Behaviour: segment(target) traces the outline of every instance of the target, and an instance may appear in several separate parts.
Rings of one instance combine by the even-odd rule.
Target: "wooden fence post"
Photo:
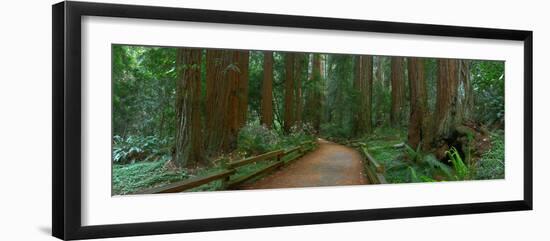
[[[226,176],[220,180],[221,184],[220,190],[225,190],[228,186],[230,180],[230,176]],[[221,165],[222,169],[227,170],[229,170],[228,165],[228,159],[223,158],[221,161]]]

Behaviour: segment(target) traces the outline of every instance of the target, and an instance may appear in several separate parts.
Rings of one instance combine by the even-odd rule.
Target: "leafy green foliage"
[[[373,99],[373,117],[375,126],[383,127],[384,125],[388,125],[390,109],[391,105],[391,90],[387,87],[388,83],[385,83],[381,81],[377,81],[373,83],[373,93],[375,93]]]
[[[296,126],[293,126],[289,134],[284,135],[259,124],[259,122],[254,122],[248,124],[240,130],[238,138],[238,146],[237,148],[238,152],[246,156],[256,155],[279,149],[291,147],[301,144],[302,142],[314,140],[314,136],[310,133],[313,131],[311,125],[305,124],[300,127]]]
[[[133,163],[137,161],[150,161],[159,159],[165,161],[170,158],[170,152],[171,138],[160,139],[154,136],[148,136],[144,137],[140,136],[130,136],[126,138],[118,136],[113,136],[113,149],[112,154],[113,162],[121,164],[129,163]]]
[[[474,88],[476,108],[477,118],[481,121],[490,124],[496,123],[502,125],[504,121],[504,62],[500,61],[472,61],[472,83]]]
[[[325,123],[321,124],[321,132],[322,136],[328,139],[346,139],[350,138],[351,129],[351,125],[342,125],[334,122],[332,123]]]
[[[451,178],[453,175],[453,171],[449,166],[442,162],[438,160],[437,159],[433,154],[428,154],[424,156],[423,160],[425,164],[429,165],[429,167],[433,170],[438,170],[442,172],[447,178]]]
[[[120,195],[133,193],[143,189],[159,186],[188,178],[188,176],[184,171],[176,172],[171,172],[164,169],[165,161],[156,161],[152,162],[143,162],[126,165],[119,165],[117,164],[113,165],[112,176],[113,174],[112,185],[112,195]]]
[[[131,46],[113,45],[112,49],[113,57],[113,130],[116,135],[123,136],[138,135],[145,136],[156,135],[161,137],[174,135],[175,127],[175,110],[173,106],[175,99],[175,86],[176,82],[175,59],[176,52],[174,48],[166,48]]]
[[[418,146],[416,150],[411,147],[407,144],[404,145],[405,149],[405,150],[410,160],[414,161],[415,162],[420,162],[423,158],[422,154],[420,151],[420,145]]]
[[[238,148],[237,148],[240,153],[245,153],[245,155],[255,155],[273,150],[273,149],[278,147],[281,141],[280,136],[273,130],[271,130],[257,122],[253,123],[249,123],[240,130],[238,137]]]
[[[410,178],[412,182],[421,182],[420,178],[417,175],[415,169],[409,166],[408,169],[410,172]]]
[[[420,182],[435,182],[438,181],[425,175],[422,175],[418,176],[415,169],[410,166],[409,165],[408,169],[410,172],[410,178],[411,182],[417,183]]]
[[[357,103],[354,99],[353,93],[357,91],[353,87],[353,68],[354,62],[352,56],[335,54],[336,55],[329,55],[328,62],[328,74],[327,85],[328,89],[326,101],[327,108],[326,117],[326,124],[322,125],[321,130],[322,135],[328,137],[347,138],[351,138],[353,134],[350,127],[353,120],[353,110],[357,108]]]
[[[462,160],[456,148],[452,147],[446,152],[449,157],[449,162],[451,162],[454,168],[455,172],[455,176],[456,180],[464,180],[469,178],[469,174],[470,172],[468,168]]]
[[[481,156],[481,158],[478,163],[476,174],[476,179],[503,179],[505,174],[504,151],[504,131],[497,131],[492,133],[491,134],[491,142],[492,148]]]
[[[474,168],[466,165],[456,148],[451,148],[447,154],[449,157],[449,165],[437,159],[434,154],[421,152],[401,143],[406,134],[402,132],[396,132],[395,129],[387,128],[378,128],[370,137],[362,140],[369,148],[371,155],[383,165],[386,167],[385,178],[390,183],[430,182],[441,181],[470,180],[474,178],[473,174],[480,174],[474,179],[484,179],[480,177],[488,179],[492,179],[499,176],[498,173],[503,174],[503,169],[504,165],[495,165],[496,162],[501,163],[503,156],[503,142],[502,133],[493,135],[494,148],[489,152],[483,155],[484,159],[480,161],[479,172],[474,172]]]

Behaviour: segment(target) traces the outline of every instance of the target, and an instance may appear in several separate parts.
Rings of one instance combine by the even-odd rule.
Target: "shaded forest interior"
[[[225,161],[256,155],[321,138],[342,144],[350,140],[360,140],[366,143],[373,156],[386,166],[386,179],[391,183],[460,180],[495,179],[504,177],[504,61],[423,58],[287,52],[155,47],[112,45],[113,128],[113,194],[127,194],[143,189],[206,174],[220,169]],[[216,183],[195,190],[216,190]],[[266,165],[259,163],[243,173]]]

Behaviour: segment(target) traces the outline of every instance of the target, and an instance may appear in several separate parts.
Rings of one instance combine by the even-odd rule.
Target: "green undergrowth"
[[[185,169],[177,171],[168,170],[164,167],[167,160],[163,159],[156,160],[158,161],[138,162],[125,164],[113,163],[112,176],[112,195],[120,195],[131,194],[146,189],[165,185],[175,182],[208,175],[223,171],[222,165],[222,159],[213,160],[210,165],[201,169],[195,170],[193,174],[189,173]],[[276,148],[272,147],[267,147],[264,149],[255,149],[258,145],[252,141],[250,146],[245,143],[239,146],[244,149],[238,149],[239,155],[242,158],[253,156],[275,150],[280,149],[287,149],[296,146],[305,141],[309,141],[314,140],[313,136],[307,135],[302,132],[292,134],[282,137],[277,137],[277,143]],[[231,176],[232,180],[249,175],[271,164],[276,160],[266,160],[249,164],[238,168],[235,174]],[[223,187],[221,181],[214,181],[189,190],[189,192],[198,191],[208,191],[219,190]],[[296,154],[291,154],[282,158],[285,162],[296,156]]]
[[[503,179],[505,176],[504,149],[504,131],[497,131],[492,133],[491,134],[491,149],[482,155],[478,163],[476,174],[476,179]]]
[[[113,176],[112,183],[112,195],[120,195],[133,193],[140,190],[165,184],[186,179],[190,176],[183,172],[169,172],[163,168],[166,161],[157,161],[153,162],[142,162],[130,164],[113,164],[112,175]]]
[[[406,132],[395,129],[384,128],[380,128],[367,137],[360,139],[367,147],[370,154],[385,167],[385,171],[384,175],[388,183],[405,183],[424,182],[447,181],[469,180],[492,179],[499,179],[504,178],[504,135],[502,131],[496,131],[491,133],[491,148],[485,153],[481,157],[475,166],[467,166],[464,159],[454,147],[451,147],[447,154],[449,161],[445,163],[436,159],[434,155],[430,153],[423,153],[404,144],[407,137]]]
[[[175,171],[164,169],[165,161],[157,161],[155,162],[142,162],[138,163],[121,165],[117,164],[113,165],[113,195],[120,195],[131,194],[146,189],[166,185],[175,182],[205,176],[219,172],[223,170],[220,166],[216,165],[196,170],[193,174],[187,172],[186,169]],[[188,191],[197,191],[218,190],[222,185],[218,182],[212,182],[190,190]]]
[[[305,123],[300,126],[295,125],[291,129],[289,133],[285,134],[280,130],[270,129],[263,125],[260,125],[259,121],[249,123],[240,130],[237,141],[237,152],[243,156],[252,156],[277,150],[294,147],[304,142],[316,140],[313,134],[313,127],[309,124]]]
[[[195,174],[189,174],[184,171],[169,171],[164,168],[165,161],[157,161],[155,162],[142,162],[138,163],[121,165],[117,164],[113,164],[113,186],[112,195],[122,195],[131,194],[146,189],[166,185],[173,182],[182,181],[191,178],[199,177],[208,175],[223,171],[220,166],[207,168],[199,171]],[[267,160],[253,163],[238,168],[236,173],[231,176],[232,180],[249,175],[275,162],[275,160]],[[220,190],[222,187],[221,181],[217,180],[189,190],[187,192],[202,191],[209,191]],[[297,156],[297,154],[291,154],[282,158],[285,162]]]
[[[365,143],[369,152],[379,163],[385,167],[385,171],[384,175],[388,183],[403,183],[410,182],[410,172],[407,167],[407,163],[404,159],[404,154],[402,148],[396,148],[395,145],[401,144],[406,137],[406,132],[401,130],[389,128],[379,128],[374,130],[373,134],[360,140]],[[422,170],[416,170],[416,167],[414,172],[422,174]]]

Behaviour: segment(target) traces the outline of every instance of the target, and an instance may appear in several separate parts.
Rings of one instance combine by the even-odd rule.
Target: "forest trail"
[[[318,148],[302,157],[286,167],[253,183],[240,186],[238,189],[261,189],[278,188],[301,187],[336,186],[337,185],[352,185],[369,184],[363,173],[363,162],[361,154],[354,149],[324,140],[318,139]]]

